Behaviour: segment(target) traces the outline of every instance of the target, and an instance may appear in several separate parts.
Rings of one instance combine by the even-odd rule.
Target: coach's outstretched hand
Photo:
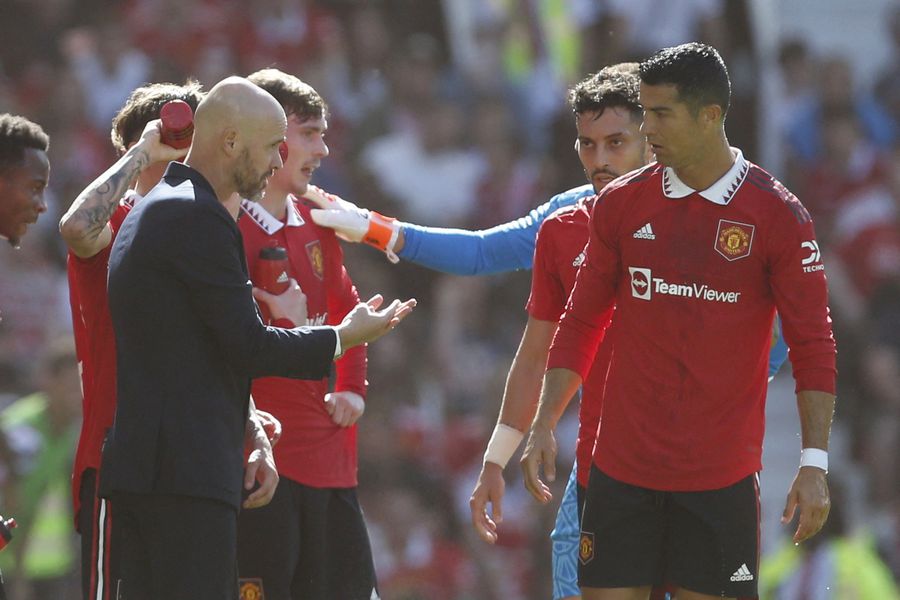
[[[378,308],[383,304],[383,296],[377,294],[364,303],[359,303],[343,320],[336,330],[340,338],[341,346],[344,351],[352,347],[375,340],[392,330],[401,321],[411,313],[416,304],[416,299],[410,299],[403,302],[396,300],[379,312]]]

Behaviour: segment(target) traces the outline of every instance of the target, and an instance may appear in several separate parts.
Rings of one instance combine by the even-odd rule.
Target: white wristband
[[[525,433],[501,423],[498,423],[495,427],[484,456],[484,462],[492,462],[504,468],[518,447]]]
[[[801,450],[800,465],[801,467],[808,466],[817,467],[828,473],[828,452],[824,450],[816,448],[805,448]]]

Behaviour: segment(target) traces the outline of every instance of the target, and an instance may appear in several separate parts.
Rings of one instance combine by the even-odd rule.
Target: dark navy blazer
[[[238,507],[241,502],[244,436],[251,377],[274,376],[315,379],[328,376],[335,352],[336,334],[331,327],[287,329],[266,327],[259,318],[252,295],[239,228],[204,177],[192,168],[176,162],[170,164],[162,181],[128,214],[111,249],[108,294],[117,347],[117,414],[105,447],[101,475],[101,492],[105,497],[118,492],[176,494],[217,499]]]

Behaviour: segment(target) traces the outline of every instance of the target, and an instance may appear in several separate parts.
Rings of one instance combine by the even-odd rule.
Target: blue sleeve
[[[775,375],[786,360],[788,355],[788,348],[785,342],[782,334],[780,317],[776,315],[773,334],[775,338],[775,342],[770,351],[769,362],[769,370],[768,374],[770,379]]]
[[[403,223],[404,245],[399,254],[401,258],[435,270],[458,275],[471,275],[490,274],[531,268],[537,233],[543,220],[559,208],[573,204],[581,197],[593,194],[592,186],[586,185],[555,196],[548,202],[536,208],[524,217],[489,229],[477,231],[426,227]]]

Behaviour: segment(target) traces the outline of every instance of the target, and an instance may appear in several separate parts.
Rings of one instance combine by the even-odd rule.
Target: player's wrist
[[[827,473],[828,471],[828,451],[817,448],[804,448],[801,450],[800,467],[815,467],[820,469]]]
[[[509,460],[515,452],[524,437],[524,433],[516,429],[499,422],[494,429],[483,459],[483,463],[493,463],[504,469]]]
[[[394,249],[400,234],[401,227],[397,219],[385,216],[370,210],[367,216],[368,228],[362,239],[363,242],[372,246],[384,252],[393,263],[399,260],[396,256]]]

